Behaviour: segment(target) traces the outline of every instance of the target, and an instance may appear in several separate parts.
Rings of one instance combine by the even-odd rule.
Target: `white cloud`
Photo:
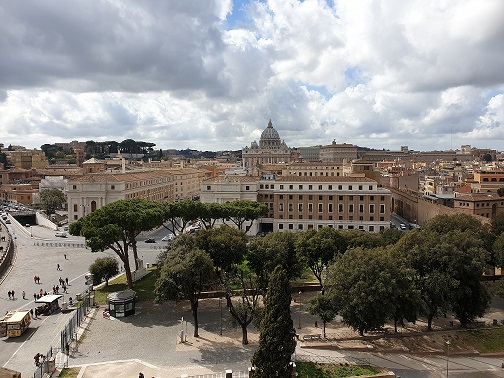
[[[334,3],[321,0],[272,0],[235,4],[230,0],[105,1],[57,0],[47,4],[29,0],[21,2],[5,2],[0,7],[0,48],[2,52],[0,63],[0,142],[39,147],[44,143],[73,140],[121,140],[130,138],[154,142],[158,148],[238,149],[258,139],[270,118],[288,146],[327,144],[334,140],[371,147],[396,149],[403,144],[420,150],[450,148],[455,135],[456,143],[495,148],[502,146],[504,75],[504,3],[500,0],[463,0],[449,1],[427,0],[342,0]]]

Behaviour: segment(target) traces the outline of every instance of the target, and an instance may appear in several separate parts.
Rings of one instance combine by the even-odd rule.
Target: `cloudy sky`
[[[462,144],[504,150],[504,0],[268,0],[94,0],[0,1],[0,143],[40,148],[43,143],[92,140],[99,141],[132,139],[156,143],[156,148],[190,148],[204,150],[239,149],[257,140],[270,119],[282,138],[291,147],[330,144],[332,140],[374,148],[398,149],[404,144],[415,150],[458,149]]]

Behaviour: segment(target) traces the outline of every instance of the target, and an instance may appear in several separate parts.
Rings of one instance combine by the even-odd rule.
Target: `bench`
[[[313,334],[311,335],[303,335],[303,340],[307,341],[312,340],[318,340],[322,339],[322,335],[320,334]]]

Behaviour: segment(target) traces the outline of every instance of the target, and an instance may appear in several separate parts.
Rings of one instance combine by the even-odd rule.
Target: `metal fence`
[[[47,353],[45,354],[43,358],[39,358],[39,364],[34,371],[33,376],[33,378],[41,378],[45,375],[44,374],[49,372],[49,366],[48,362],[52,357],[55,352],[55,350],[51,347]],[[36,360],[34,358],[34,364]]]
[[[74,312],[72,317],[64,328],[60,334],[60,345],[61,351],[66,351],[66,345],[71,343],[73,339],[77,340],[77,332],[83,320],[85,319],[90,306],[90,300],[89,295],[86,295],[80,304]]]
[[[84,243],[61,242],[43,242],[35,241],[34,243],[33,241],[33,246],[48,247],[57,247],[76,248],[86,248],[86,244]]]
[[[186,378],[226,378],[226,373],[224,372],[218,372],[220,373],[215,373],[199,375],[192,375],[190,376],[182,375],[182,377]],[[247,371],[240,371],[236,372],[232,372],[232,377],[235,378],[248,378],[248,375],[249,376]]]

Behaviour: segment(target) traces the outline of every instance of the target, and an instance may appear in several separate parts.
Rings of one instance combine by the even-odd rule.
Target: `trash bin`
[[[94,295],[90,295],[89,304],[89,306],[93,307],[94,305],[94,301],[95,297]]]
[[[47,366],[46,371],[51,373],[55,371],[55,357],[53,356],[51,357],[44,362],[48,365]]]

